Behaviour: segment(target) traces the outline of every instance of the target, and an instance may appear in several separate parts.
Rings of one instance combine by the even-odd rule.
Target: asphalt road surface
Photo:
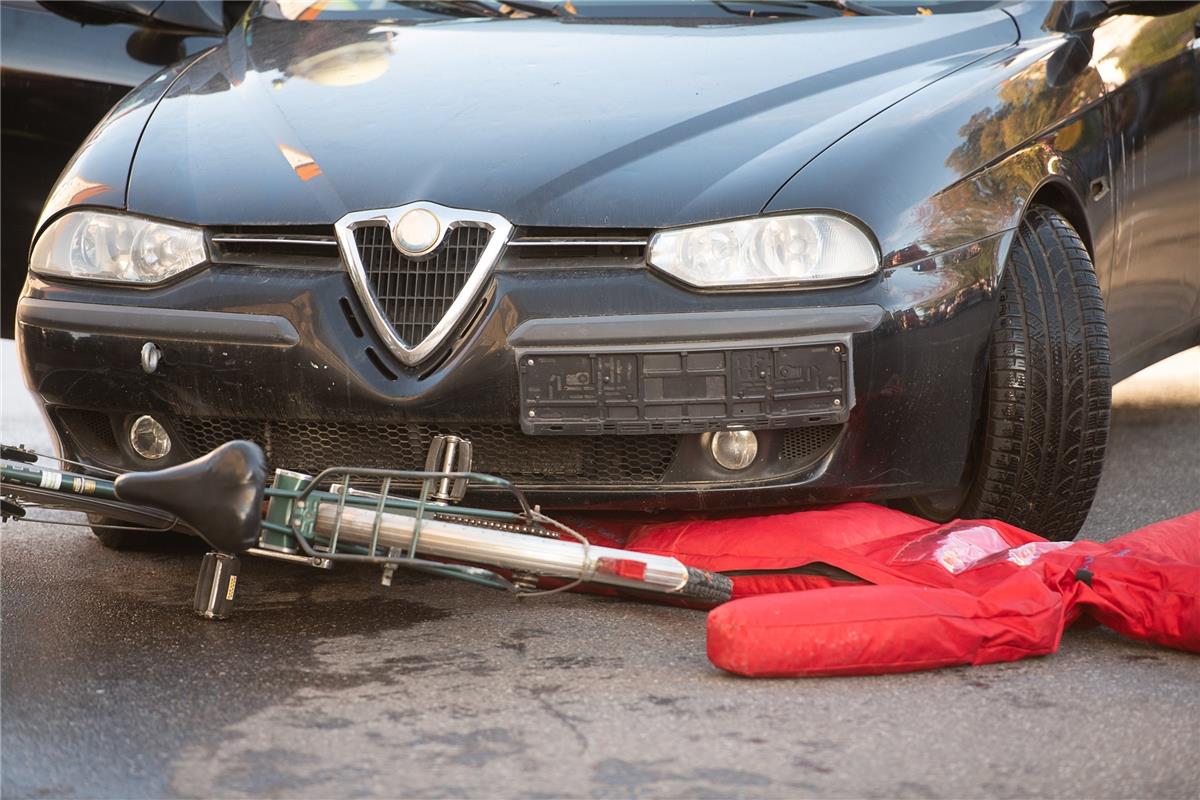
[[[1069,630],[1056,656],[1004,665],[872,678],[753,681],[724,675],[706,662],[701,612],[577,596],[518,603],[486,590],[438,579],[404,577],[385,590],[373,571],[338,568],[332,573],[251,559],[244,562],[238,615],[223,623],[203,623],[188,610],[199,552],[113,553],[102,549],[85,528],[5,524],[0,540],[2,576],[0,790],[5,798],[42,797],[622,796],[635,797],[1200,797],[1200,657],[1124,641],[1105,629]],[[1118,386],[1109,463],[1085,535],[1099,540],[1200,505],[1200,352],[1193,349]],[[45,432],[16,378],[11,341],[3,343],[3,439],[44,443]]]

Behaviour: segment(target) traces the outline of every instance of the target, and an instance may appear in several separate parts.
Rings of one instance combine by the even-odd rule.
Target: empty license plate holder
[[[529,349],[518,352],[521,424],[525,433],[545,435],[683,433],[738,428],[767,428],[844,423],[853,403],[849,336],[813,342],[724,346],[714,345]]]

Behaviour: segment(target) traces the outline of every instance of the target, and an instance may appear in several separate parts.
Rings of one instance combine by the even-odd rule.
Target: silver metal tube
[[[292,553],[255,547],[244,550],[245,554],[285,561],[328,569],[332,567],[332,563],[327,559]]]
[[[482,528],[451,522],[427,518],[422,520],[417,551],[419,555],[444,558],[574,580],[584,577],[591,582],[623,587],[672,592],[681,590],[689,580],[686,567],[674,558],[632,552],[593,545],[586,548],[587,560],[585,564],[585,548],[576,542]],[[347,507],[342,510],[339,540],[370,546],[376,515],[372,509]],[[416,520],[413,516],[384,512],[379,530],[379,546],[409,549]],[[316,532],[325,537],[333,532],[338,511],[336,504],[322,502],[317,513]],[[641,579],[615,573],[616,564],[632,562],[646,565]]]
[[[442,463],[437,469],[441,471],[451,472],[455,471],[458,446],[458,437],[447,437],[445,441],[445,448],[442,459]],[[440,479],[435,497],[441,500],[450,500],[451,479],[444,477]]]

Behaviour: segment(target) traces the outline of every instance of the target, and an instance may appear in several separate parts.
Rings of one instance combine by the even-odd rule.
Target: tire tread
[[[1076,231],[1060,214],[1045,206],[1032,206],[1018,230],[1003,279],[990,348],[988,390],[985,397],[984,442],[977,471],[960,516],[976,518],[998,518],[1055,540],[1071,539],[1082,527],[1097,489],[1107,444],[1111,393],[1109,340],[1102,295],[1088,251]]]

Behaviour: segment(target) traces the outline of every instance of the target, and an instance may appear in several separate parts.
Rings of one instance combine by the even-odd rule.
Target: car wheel
[[[990,345],[990,356],[980,423],[960,489],[913,500],[911,509],[938,522],[955,517],[1000,519],[1055,541],[1074,538],[1086,519],[1098,485],[1108,437],[1111,391],[1108,329],[1099,285],[1090,256],[1077,232],[1063,216],[1046,206],[1031,206],[1019,228],[1006,264]]]

